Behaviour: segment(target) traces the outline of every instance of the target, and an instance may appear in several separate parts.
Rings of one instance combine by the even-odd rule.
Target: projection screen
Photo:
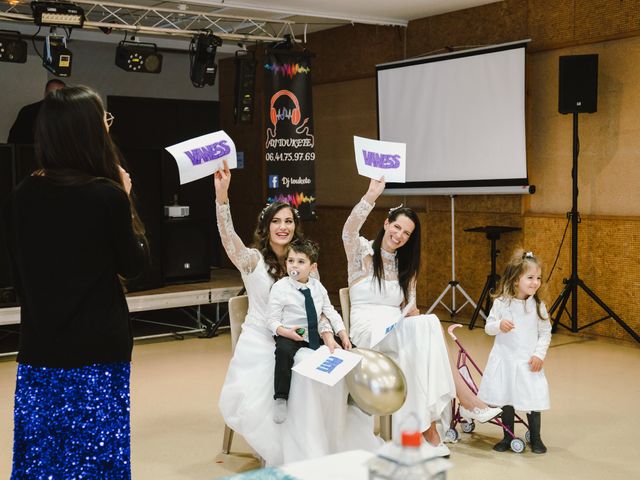
[[[401,194],[530,193],[527,175],[525,127],[525,48],[528,41],[512,43],[384,64],[376,65],[379,140],[407,143],[407,184],[388,184],[386,193]]]

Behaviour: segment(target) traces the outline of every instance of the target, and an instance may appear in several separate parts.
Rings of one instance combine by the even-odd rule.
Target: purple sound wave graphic
[[[272,196],[268,198],[268,203],[271,203],[275,201],[287,203],[297,209],[301,204],[306,203],[311,203],[315,201],[315,197],[307,196],[304,193],[300,192],[299,193],[285,194],[279,194]]]
[[[268,64],[268,63],[263,66],[267,70],[272,71],[278,75],[287,76],[291,79],[292,78],[299,73],[301,74],[305,74],[310,72],[310,67],[306,67],[298,64]]]

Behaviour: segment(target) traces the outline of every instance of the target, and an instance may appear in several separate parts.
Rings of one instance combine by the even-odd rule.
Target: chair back
[[[349,289],[350,288],[346,287],[339,290],[339,297],[340,301],[342,318],[344,323],[347,334],[349,334],[350,326],[350,302]]]
[[[242,326],[248,311],[248,295],[241,295],[230,298],[228,304],[229,316],[231,333],[232,353],[233,354],[237,342],[240,335]]]

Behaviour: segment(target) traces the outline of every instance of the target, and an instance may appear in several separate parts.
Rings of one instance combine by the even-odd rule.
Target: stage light
[[[162,66],[162,55],[157,52],[157,46],[152,43],[145,43],[121,41],[116,50],[116,58],[115,62],[117,66],[129,72],[144,73],[160,73]]]
[[[72,52],[66,47],[66,37],[53,34],[45,36],[45,46],[43,58],[43,66],[55,75],[61,77],[67,77],[71,75],[72,57]]]
[[[50,26],[73,27],[82,28],[85,18],[84,10],[80,7],[70,2],[34,1],[30,3],[33,14],[34,23],[39,26]]]
[[[194,87],[201,88],[207,85],[214,85],[217,71],[217,67],[215,60],[217,47],[222,45],[221,39],[217,37],[209,30],[204,30],[192,38],[189,49],[190,63],[190,78]]]
[[[0,30],[0,62],[22,63],[26,63],[27,59],[27,46],[26,42],[22,40],[20,32],[14,31],[4,31]]]

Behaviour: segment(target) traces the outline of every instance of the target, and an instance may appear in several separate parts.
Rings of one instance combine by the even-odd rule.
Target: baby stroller
[[[477,395],[478,389],[467,363],[469,361],[477,374],[482,376],[482,372],[454,334],[454,330],[463,325],[457,324],[453,324],[447,328],[448,333],[458,347],[458,351],[456,367],[460,373],[463,380],[474,394]],[[465,419],[460,414],[460,404],[455,398],[452,402],[452,421],[450,427],[445,434],[446,441],[454,443],[458,440],[459,436],[456,426],[460,424],[463,432],[470,433],[474,431],[475,427],[475,422],[471,419]],[[515,434],[502,423],[499,416],[486,423],[497,425],[504,429],[512,438],[510,445],[511,450],[516,453],[520,453],[524,451],[525,447],[525,442],[521,439],[515,436]],[[527,429],[525,436],[526,441],[529,442],[530,438],[529,426],[521,417],[515,414],[515,424],[522,423]]]

